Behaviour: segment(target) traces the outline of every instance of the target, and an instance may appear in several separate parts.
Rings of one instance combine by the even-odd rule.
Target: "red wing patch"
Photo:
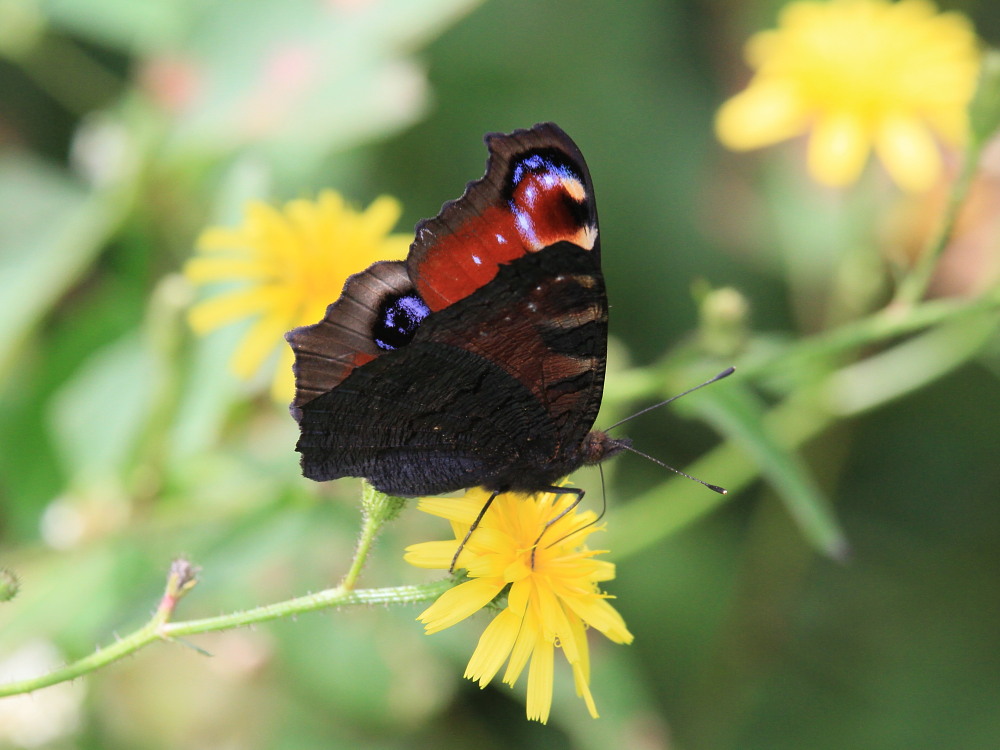
[[[418,225],[407,263],[416,289],[431,311],[437,311],[475,292],[494,278],[500,265],[564,240],[598,253],[598,226],[592,185],[587,167],[576,146],[558,127],[550,124],[506,135],[494,134],[486,137],[490,153],[485,177],[469,184],[463,197],[445,204],[439,216]]]

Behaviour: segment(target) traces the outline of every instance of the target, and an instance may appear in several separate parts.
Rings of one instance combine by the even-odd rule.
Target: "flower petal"
[[[450,566],[459,540],[446,540],[419,543],[408,546],[405,550],[404,561],[416,567],[431,569],[446,569]]]
[[[277,307],[254,323],[244,337],[241,344],[234,354],[230,364],[234,373],[244,379],[249,379],[257,372],[283,339],[283,334],[289,329],[289,317],[286,312]]]
[[[273,277],[272,270],[255,260],[244,258],[224,257],[214,256],[193,258],[186,263],[183,270],[183,274],[191,283],[199,285],[213,282],[243,280],[259,282]]]
[[[535,597],[537,601],[543,639],[548,641],[557,640],[564,650],[567,660],[572,663],[579,660],[576,643],[572,636],[570,627],[565,611],[551,589],[543,586],[537,586]]]
[[[528,720],[536,720],[544,724],[548,720],[551,708],[554,679],[554,649],[552,643],[543,640],[538,643],[534,649],[532,654],[528,677],[526,708]]]
[[[584,677],[579,664],[573,664],[572,668],[574,679],[574,683],[577,695],[583,699],[591,717],[595,719],[599,718],[594,699],[589,686],[589,678]]]
[[[627,644],[632,642],[633,636],[627,628],[621,614],[604,599],[577,597],[565,597],[563,600],[567,607],[591,627],[597,630],[614,642]]]
[[[541,641],[541,635],[538,618],[534,606],[529,606],[522,619],[522,625],[519,631],[502,681],[510,685],[514,684],[527,664],[534,650]]]
[[[876,150],[890,176],[905,190],[912,192],[922,192],[933,186],[941,173],[941,160],[938,148],[926,126],[915,119],[902,116],[895,116],[884,119],[877,134]]]
[[[255,287],[228,292],[197,303],[188,312],[189,323],[196,332],[203,335],[213,330],[245,318],[259,314],[269,309],[277,289]]]
[[[240,254],[248,255],[252,254],[246,248],[250,241],[244,228],[234,229],[219,227],[211,227],[202,231],[196,240],[195,245],[198,250],[204,252],[212,252],[225,250],[234,251]]]
[[[589,684],[590,676],[590,669],[589,648],[585,623],[574,613],[567,617],[570,628],[569,638],[574,641],[578,658],[570,661],[574,666],[574,672],[585,684]],[[576,694],[581,695],[580,689],[578,685]]]
[[[749,88],[733,97],[723,104],[716,117],[715,127],[718,138],[727,147],[734,150],[747,150],[769,145],[797,135],[806,129],[807,122],[801,101],[790,86],[778,81],[751,84]]]
[[[632,638],[619,614],[607,603],[596,582],[613,578],[614,565],[594,558],[597,554],[580,544],[596,527],[549,545],[532,561],[531,551],[543,528],[554,535],[577,529],[594,514],[569,511],[561,523],[546,527],[551,518],[568,506],[573,499],[550,493],[531,498],[503,492],[497,496],[463,549],[461,561],[471,580],[446,593],[420,616],[430,632],[452,625],[486,603],[497,593],[506,589],[507,606],[490,622],[469,662],[465,675],[483,686],[495,677],[506,658],[507,666],[501,681],[512,686],[529,666],[527,711],[529,718],[545,722],[551,710],[555,647],[559,648],[571,666],[578,695],[583,698],[591,715],[598,715],[589,686],[590,666],[586,627],[590,617],[611,639],[626,643]],[[465,497],[421,501],[421,509],[449,518],[456,539],[410,546],[406,560],[416,564],[450,565],[449,555],[469,527],[469,512],[478,512],[488,495],[482,488],[468,492]],[[457,515],[467,520],[465,524],[451,520]],[[455,505],[466,505],[456,512]]]
[[[475,579],[459,585],[447,591],[416,618],[425,624],[425,633],[434,633],[452,626],[479,610],[495,598],[504,587],[486,579]]]
[[[389,233],[399,220],[402,212],[402,207],[398,200],[386,195],[382,195],[375,199],[361,215],[360,220],[363,233],[372,239],[380,238]]]
[[[187,263],[184,273],[193,284],[243,282],[242,289],[208,290],[216,295],[192,307],[188,321],[199,335],[243,318],[259,317],[234,354],[233,367],[242,377],[251,378],[276,351],[280,351],[280,365],[272,381],[272,394],[281,401],[290,401],[294,383],[289,374],[293,357],[281,339],[284,332],[296,326],[311,324],[322,318],[327,305],[336,300],[349,273],[385,257],[386,249],[404,255],[410,238],[386,234],[402,210],[395,198],[381,197],[360,214],[346,206],[338,192],[323,191],[316,201],[292,200],[280,209],[259,201],[249,201],[244,207],[243,225],[235,228],[209,228],[202,232],[196,243],[199,255]]]
[[[419,500],[418,507],[420,511],[464,524],[467,529],[472,523],[478,514],[482,504],[478,506],[467,498],[435,497],[424,497]]]
[[[825,184],[836,187],[842,186],[856,180],[864,166],[869,150],[869,140],[861,121],[857,116],[849,112],[839,112],[821,118],[814,128],[809,140],[808,155],[808,163],[810,170],[817,180]]]
[[[519,615],[523,617],[529,604],[534,589],[534,585],[533,581],[529,579],[513,582],[508,592],[508,607]]]
[[[754,34],[746,44],[746,61],[756,72],[748,87],[721,106],[716,121],[717,136],[727,147],[740,150],[766,145],[812,129],[808,155],[809,172],[821,183],[843,187],[859,176],[874,144],[892,177],[906,190],[923,190],[935,180],[941,161],[924,143],[934,137],[958,147],[966,137],[968,105],[974,92],[982,56],[972,23],[959,12],[939,13],[933,3],[922,0],[830,0],[826,2],[799,0],[784,4],[775,29]]]
[[[465,671],[464,677],[478,682],[480,687],[484,687],[491,681],[510,654],[518,635],[521,625],[521,618],[506,607],[496,616],[483,633]]]
[[[574,679],[574,683],[577,695],[583,699],[592,718],[599,718],[595,702],[589,686],[590,678],[590,670],[589,651],[586,634],[586,630],[583,623],[579,618],[571,617],[570,622],[573,629],[573,636],[577,643],[580,659],[571,663]]]

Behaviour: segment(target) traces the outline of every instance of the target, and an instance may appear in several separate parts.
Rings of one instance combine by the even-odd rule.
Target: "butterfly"
[[[492,492],[571,492],[582,498],[583,490],[556,485],[579,466],[597,463],[630,447],[630,442],[592,429],[602,398],[607,351],[608,305],[600,263],[600,238],[592,180],[577,145],[556,124],[546,123],[508,134],[490,133],[484,138],[489,151],[485,176],[468,184],[462,197],[444,204],[437,217],[419,222],[406,261],[381,261],[348,278],[341,295],[317,324],[295,329],[285,336],[295,353],[296,392],[290,409],[301,430],[297,446],[304,475],[319,482],[349,476],[366,478],[378,491],[397,496],[425,496],[481,485]]]

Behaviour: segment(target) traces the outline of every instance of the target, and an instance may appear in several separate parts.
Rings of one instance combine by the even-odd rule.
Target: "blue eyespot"
[[[514,165],[511,182],[513,186],[518,185],[526,174],[544,175],[547,187],[553,187],[559,180],[570,179],[580,180],[580,176],[572,166],[566,162],[562,154],[555,152],[548,155],[538,152],[534,152],[527,155]]]
[[[391,351],[406,345],[411,341],[421,323],[430,313],[430,309],[416,293],[386,297],[381,303],[378,315],[374,323],[372,332],[375,343],[380,349]]]

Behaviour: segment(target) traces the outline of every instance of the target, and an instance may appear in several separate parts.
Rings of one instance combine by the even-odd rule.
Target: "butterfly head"
[[[631,448],[632,442],[630,438],[612,438],[605,431],[593,430],[587,434],[581,446],[581,452],[582,464],[587,465],[597,464],[623,451]]]

